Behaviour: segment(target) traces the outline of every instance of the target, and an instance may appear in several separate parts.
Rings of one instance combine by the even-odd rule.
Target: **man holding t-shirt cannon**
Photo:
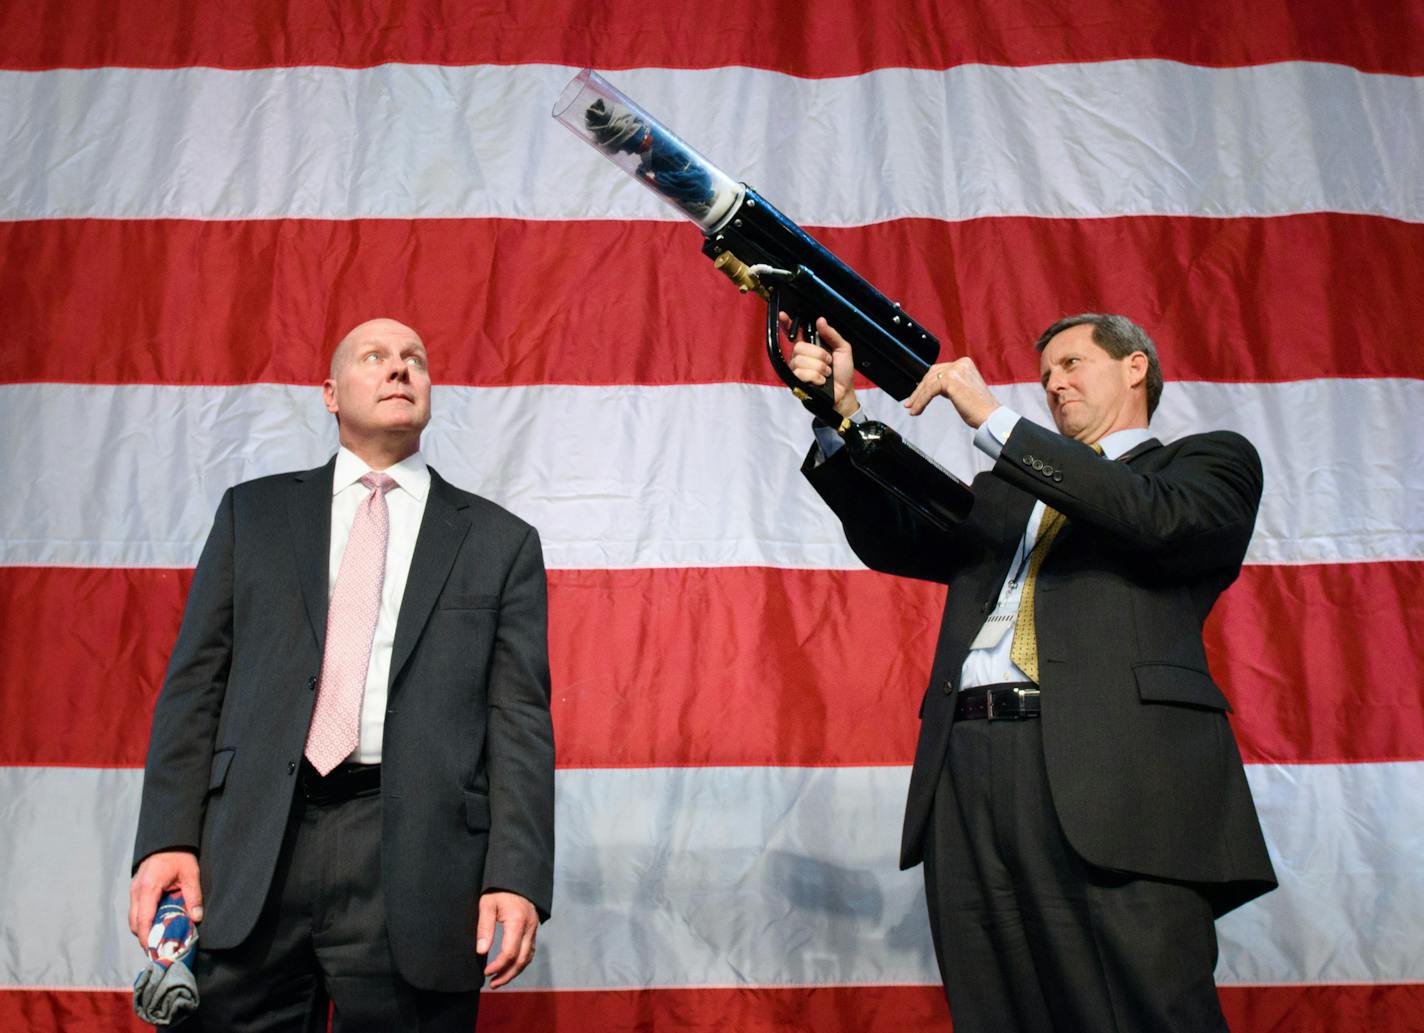
[[[1123,316],[1086,314],[1058,320],[1037,339],[1041,379],[1056,433],[1000,405],[968,357],[933,366],[904,405],[916,416],[937,397],[946,397],[995,465],[973,481],[973,512],[950,534],[929,526],[853,467],[832,430],[821,426],[802,472],[841,519],[855,553],[873,569],[950,585],[911,777],[901,851],[902,868],[923,862],[932,934],[957,1033],[1182,1033],[1226,1029],[1212,978],[1217,954],[1214,918],[1275,886],[1275,878],[1227,714],[1231,708],[1208,671],[1201,628],[1216,599],[1238,576],[1263,490],[1256,449],[1237,433],[1216,430],[1163,444],[1147,428],[1163,387],[1156,349],[1146,332]],[[834,381],[837,412],[859,419],[850,343],[820,321],[822,348],[798,339],[790,365],[804,382]]]

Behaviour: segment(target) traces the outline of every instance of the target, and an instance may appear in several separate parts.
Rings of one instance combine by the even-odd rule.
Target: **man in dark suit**
[[[904,405],[916,416],[938,395],[948,399],[995,465],[973,481],[974,508],[950,535],[929,526],[855,469],[830,428],[821,427],[803,472],[841,519],[856,555],[874,569],[950,585],[910,782],[901,853],[902,868],[923,862],[933,938],[957,1033],[1225,1030],[1212,978],[1217,954],[1214,918],[1276,885],[1221,691],[1208,673],[1201,627],[1215,600],[1240,572],[1263,487],[1259,459],[1248,441],[1228,431],[1195,435],[1164,445],[1145,429],[1163,388],[1156,350],[1148,335],[1125,317],[1087,314],[1057,321],[1037,341],[1042,382],[1058,434],[1039,427],[999,404],[968,357],[934,366]],[[857,419],[850,346],[822,321],[818,328],[830,351],[798,341],[791,363],[805,382],[834,381],[838,413]]]
[[[546,635],[546,582],[537,532],[498,506],[449,485],[420,457],[420,436],[431,415],[426,348],[413,329],[379,318],[354,328],[335,349],[323,399],[339,424],[340,452],[322,468],[250,481],[227,490],[202,553],[155,713],[145,774],[131,888],[130,929],[144,938],[160,892],[180,888],[199,926],[199,1012],[184,1029],[324,1030],[329,1001],[342,1031],[469,1030],[475,1025],[482,960],[500,926],[502,950],[483,967],[493,987],[505,984],[527,966],[552,893],[554,764]]]

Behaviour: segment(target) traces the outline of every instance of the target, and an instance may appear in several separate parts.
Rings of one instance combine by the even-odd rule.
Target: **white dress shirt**
[[[362,703],[358,745],[348,760],[364,763],[380,763],[387,695],[396,625],[430,485],[430,471],[419,451],[383,471],[398,484],[385,495],[390,519],[380,606],[372,644]],[[349,449],[341,447],[337,455],[334,471],[329,558],[328,602],[335,584],[357,508],[370,491],[359,482],[371,469]]]

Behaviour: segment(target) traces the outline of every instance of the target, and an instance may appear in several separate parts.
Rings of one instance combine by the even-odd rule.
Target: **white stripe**
[[[143,964],[143,955],[127,930],[127,886],[138,812],[141,772],[122,769],[0,767],[0,786],[5,794],[5,833],[0,838],[0,920],[6,934],[0,938],[0,983],[36,987],[129,987]]]
[[[1219,982],[1251,984],[1287,983],[1418,982],[1424,979],[1424,881],[1419,874],[1419,858],[1424,857],[1424,762],[1374,764],[1248,766],[1247,771],[1281,888],[1225,917],[1219,925],[1222,958],[1217,970]]]
[[[699,70],[638,69],[611,74],[612,81],[735,178],[747,180],[793,219],[812,225],[855,225],[909,215],[958,220],[1006,214],[1081,217],[1139,214],[1253,216],[1320,211],[1371,213],[1413,221],[1424,219],[1424,195],[1417,172],[1424,156],[1424,78],[1367,73],[1313,61],[1215,70],[1153,59],[1009,68],[970,64],[945,71],[886,69],[851,77],[811,80],[746,68]],[[506,217],[526,219],[677,219],[676,215],[551,119],[550,107],[576,69],[544,65],[454,67],[394,64],[357,70],[313,66],[245,71],[103,69],[0,73],[0,218]]]
[[[907,768],[680,768],[564,771],[558,777],[559,858],[556,871],[555,918],[541,933],[539,955],[518,984],[525,989],[838,984],[934,984],[937,980],[918,871],[896,871],[897,839]],[[1218,978],[1223,983],[1386,983],[1424,980],[1417,930],[1424,927],[1424,882],[1417,877],[1418,858],[1424,855],[1424,763],[1248,768],[1283,888],[1223,920]],[[0,791],[7,803],[7,835],[0,839],[0,908],[8,935],[0,939],[0,986],[124,987],[142,961],[126,930],[128,850],[136,817],[139,771],[3,767]]]
[[[424,452],[446,479],[506,505],[540,529],[550,567],[568,568],[764,566],[858,568],[838,523],[796,470],[811,440],[809,418],[784,389],[734,384],[669,387],[437,388]],[[335,451],[335,428],[315,389],[263,384],[234,387],[111,386],[26,384],[0,387],[0,468],[37,474],[0,496],[0,565],[190,567],[196,560],[225,487],[253,476],[320,465]],[[1261,450],[1268,483],[1249,558],[1254,563],[1351,562],[1424,557],[1424,434],[1401,433],[1424,409],[1424,380],[1341,379],[1264,384],[1170,383],[1153,429],[1164,440],[1209,427],[1239,429]],[[989,463],[945,402],[915,420],[874,389],[866,407],[966,479]],[[996,387],[1000,399],[1030,418],[1049,423],[1037,385]]]

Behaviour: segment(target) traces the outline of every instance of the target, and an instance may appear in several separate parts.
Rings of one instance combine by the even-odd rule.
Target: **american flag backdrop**
[[[1267,486],[1246,569],[1213,614],[1208,638],[1283,886],[1220,923],[1222,1000],[1237,1033],[1424,1030],[1424,68],[1424,6],[1417,0],[861,0],[769,0],[748,4],[456,0],[2,0],[0,21],[0,1030],[137,1030],[126,991],[143,958],[125,928],[128,869],[148,723],[198,552],[223,488],[244,478],[320,464],[335,450],[335,430],[316,389],[339,334],[365,317],[390,314],[423,332],[438,386],[425,454],[448,480],[497,500],[540,528],[549,565],[559,836],[555,912],[521,981],[484,999],[482,1029],[498,1031],[948,1031],[917,872],[896,871],[899,817],[944,589],[865,572],[797,470],[810,420],[772,376],[759,347],[761,313],[699,255],[700,234],[548,116],[566,81],[590,64],[724,169],[744,178],[984,371],[1006,403],[1046,424],[1031,340],[1060,314],[1123,311],[1155,334],[1169,382],[1154,428],[1164,440],[1209,427],[1240,430],[1262,451]],[[867,406],[965,478],[985,463],[946,403],[911,421],[873,389]]]

